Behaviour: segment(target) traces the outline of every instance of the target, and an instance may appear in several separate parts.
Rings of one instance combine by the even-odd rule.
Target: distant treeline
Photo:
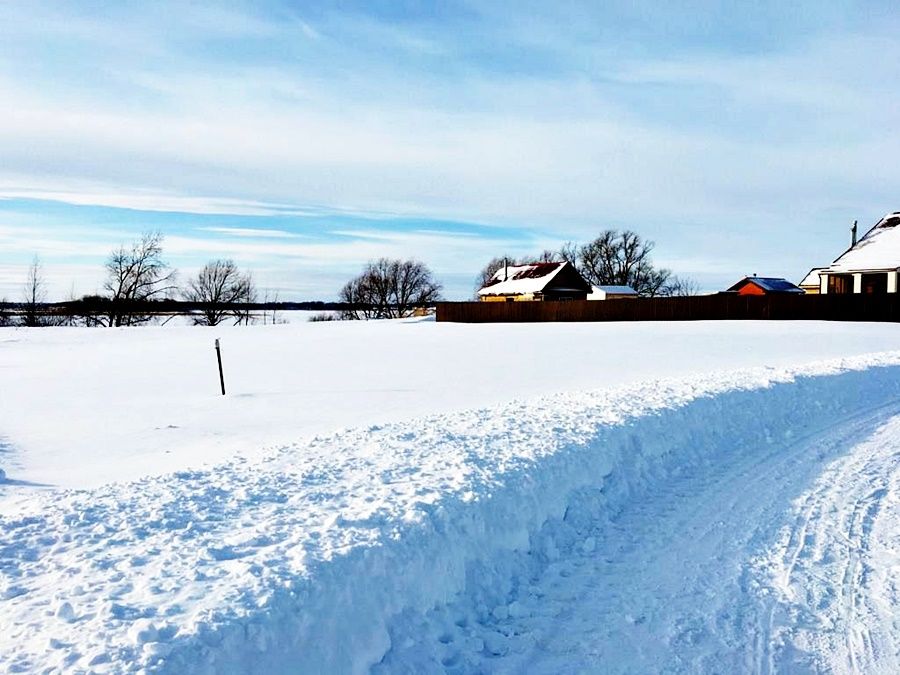
[[[227,321],[235,325],[285,323],[277,314],[282,311],[301,310],[317,312],[309,321],[330,321],[340,319],[394,318],[408,316],[439,299],[440,286],[426,267],[417,261],[380,259],[369,263],[360,275],[346,284],[340,293],[339,302],[284,302],[267,290],[260,297],[251,273],[242,270],[230,259],[210,260],[196,275],[179,284],[176,273],[163,258],[161,232],[147,232],[129,246],[123,245],[112,251],[106,263],[102,294],[94,294],[53,303],[47,301],[46,284],[40,259],[35,257],[28,271],[20,303],[0,300],[0,326],[44,327],[69,325],[103,327],[134,326],[180,316],[189,317],[195,325],[215,326]]]
[[[153,315],[186,314],[205,311],[212,307],[213,303],[194,302],[172,299],[136,300],[115,300],[101,296],[87,296],[79,299],[50,303],[32,303],[0,302],[0,310],[13,315],[34,311],[47,316],[74,317],[97,315],[106,315],[112,312],[122,312]],[[344,311],[353,308],[349,303],[316,301],[299,302],[215,303],[216,307],[249,312],[276,311]]]
[[[40,310],[50,314],[59,314],[71,311],[76,313],[87,312],[106,312],[114,305],[152,314],[177,314],[208,309],[213,303],[199,302],[190,302],[183,300],[152,300],[116,301],[100,296],[88,296],[74,300],[66,300],[62,302],[43,302],[36,305]],[[320,300],[312,300],[305,302],[247,302],[219,303],[215,305],[256,311],[269,310],[276,310],[280,312],[299,311],[320,311],[327,312],[348,309],[353,305],[345,302],[324,302]],[[30,304],[22,302],[0,302],[0,309],[16,311],[24,310]]]

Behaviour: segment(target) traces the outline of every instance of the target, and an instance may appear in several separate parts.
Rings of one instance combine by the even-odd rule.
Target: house
[[[746,277],[725,291],[727,293],[735,293],[741,295],[758,295],[804,293],[803,289],[788,281],[782,278],[758,277],[754,275]]]
[[[600,286],[593,286],[592,291],[587,297],[588,300],[605,300],[610,299],[633,298],[638,297],[638,293],[632,288],[626,285],[604,285]]]
[[[511,266],[507,265],[499,269],[487,284],[478,291],[479,301],[499,301],[585,300],[592,289],[570,262],[538,262],[529,264]]]
[[[799,286],[806,294],[818,294],[820,291],[820,274],[825,268],[814,268],[810,270],[800,283]]]
[[[852,228],[851,247],[835,260],[830,266],[812,271],[817,273],[819,281],[819,292],[823,294],[881,294],[898,292],[898,271],[900,271],[900,212],[893,212],[883,217],[861,238],[857,241],[856,222]]]

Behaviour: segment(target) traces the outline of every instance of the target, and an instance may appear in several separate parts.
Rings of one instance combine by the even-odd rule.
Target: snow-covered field
[[[310,323],[244,328],[0,329],[0,466],[8,475],[0,487],[0,671],[317,672],[896,672],[900,528],[900,326],[886,324],[756,323],[458,325],[427,322]],[[213,339],[221,338],[229,395],[219,396]]]

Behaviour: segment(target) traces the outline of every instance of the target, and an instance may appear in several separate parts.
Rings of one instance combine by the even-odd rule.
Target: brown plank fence
[[[683,297],[619,299],[599,301],[493,302],[445,302],[437,304],[437,321],[470,323],[576,321],[681,321],[704,320],[820,320],[845,321],[900,322],[900,294],[878,295],[851,294],[742,296],[734,294]]]

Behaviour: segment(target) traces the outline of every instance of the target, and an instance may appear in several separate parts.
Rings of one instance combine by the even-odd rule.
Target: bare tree
[[[7,305],[9,304],[7,298],[3,297],[4,298],[0,298],[0,327],[8,326],[12,324],[11,313]]]
[[[39,258],[35,256],[28,270],[26,281],[23,290],[23,300],[21,318],[21,325],[28,327],[35,327],[44,326],[51,323],[42,308],[47,299],[46,284],[43,274],[42,265]]]
[[[577,252],[577,266],[582,276],[593,285],[625,285],[630,286],[641,295],[653,296],[662,294],[671,276],[671,272],[666,269],[654,267],[650,255],[654,247],[653,242],[647,241],[632,231],[619,232],[615,230],[605,230],[596,239],[580,247]]]
[[[476,279],[475,294],[476,298],[479,290],[490,283],[497,271],[508,265],[513,266],[520,263],[514,258],[507,255],[502,257],[494,257],[485,265],[479,273]]]
[[[231,259],[210,261],[202,268],[195,278],[191,279],[183,293],[183,298],[187,301],[201,305],[200,314],[194,317],[194,325],[216,326],[227,319],[232,319],[235,324],[250,322],[250,310],[244,305],[255,301],[256,293],[251,275],[242,273]]]
[[[423,263],[412,260],[405,261],[382,258],[367,265],[362,274],[348,282],[339,292],[339,300],[349,306],[342,313],[342,318],[350,319],[397,318],[409,316],[416,307],[427,305],[439,300],[441,287],[434,279],[432,273]]]
[[[558,255],[559,260],[568,262],[577,267],[579,246],[573,242],[569,241],[564,243],[560,248]]]
[[[110,326],[127,326],[148,322],[151,317],[147,312],[149,302],[169,297],[177,290],[174,283],[175,273],[162,258],[162,235],[157,232],[145,234],[128,248],[122,246],[112,252],[106,264],[107,278],[103,285],[108,294],[108,313],[105,320],[98,317],[98,324]]]
[[[695,280],[685,277],[679,277],[672,275],[661,290],[659,295],[666,296],[692,296],[699,295],[699,286]]]
[[[257,302],[257,293],[255,284],[252,278],[252,274],[248,272],[245,276],[246,278],[246,290],[244,303],[237,306],[234,313],[235,325],[249,325],[254,322],[254,317],[253,310],[250,305]]]
[[[63,303],[59,308],[55,316],[56,325],[65,326],[72,326],[79,325],[79,321],[80,317],[74,308],[78,302],[75,291],[74,283],[72,283],[69,291]]]
[[[264,293],[263,302],[264,306],[262,311],[263,325],[269,324],[273,325],[284,324],[288,324],[287,320],[279,316],[278,310],[279,296],[279,292],[266,289]]]

